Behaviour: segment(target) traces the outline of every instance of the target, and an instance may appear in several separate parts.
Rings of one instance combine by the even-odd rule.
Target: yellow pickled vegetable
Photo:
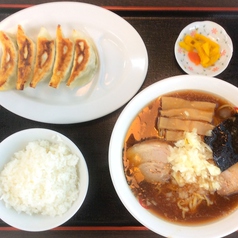
[[[204,51],[207,56],[210,56],[210,48],[211,48],[209,43],[207,42],[203,44],[202,43],[202,47]]]
[[[200,59],[200,64],[204,67],[208,67],[214,65],[214,64],[220,57],[220,48],[219,44],[218,44],[207,37],[201,34],[196,33],[193,38],[191,35],[186,35],[183,40],[184,41],[179,42],[179,46],[189,52],[193,51],[197,53]]]
[[[180,47],[186,50],[187,51],[192,51],[193,49],[193,47],[187,44],[183,41],[179,42]]]
[[[184,43],[192,47],[194,47],[195,41],[193,37],[189,35],[186,35],[184,38]]]

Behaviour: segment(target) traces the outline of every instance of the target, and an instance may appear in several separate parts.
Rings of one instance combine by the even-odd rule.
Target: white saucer
[[[194,22],[185,27],[181,32],[178,37],[175,44],[174,50],[176,59],[181,68],[188,74],[194,75],[198,75],[215,76],[219,74],[224,71],[227,67],[232,57],[233,51],[233,44],[231,39],[223,27],[216,23],[211,21],[200,21],[198,22]],[[188,56],[188,52],[187,52],[179,46],[179,42],[183,41],[185,35],[192,35],[196,32],[205,36],[216,42],[220,45],[220,50],[221,56],[219,60],[212,66],[205,68],[201,65],[196,65],[189,60]]]

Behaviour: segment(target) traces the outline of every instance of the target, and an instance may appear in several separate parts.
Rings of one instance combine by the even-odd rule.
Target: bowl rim
[[[217,94],[218,89],[222,89],[222,92],[218,94],[223,97],[228,96],[228,100],[238,106],[238,99],[236,95],[238,92],[238,88],[231,84],[220,79],[207,76],[193,75],[180,75],[167,78],[159,81],[146,88],[139,93],[128,103],[119,116],[116,122],[111,135],[108,154],[110,176],[114,187],[121,201],[126,208],[136,220],[149,229],[158,234],[168,237],[178,237],[182,238],[197,237],[209,238],[224,236],[236,231],[238,229],[238,225],[236,221],[238,216],[238,209],[230,215],[223,218],[207,224],[182,226],[180,225],[171,223],[156,216],[149,212],[140,205],[127,184],[123,169],[122,154],[123,142],[129,125],[141,109],[147,105],[154,99],[164,94],[169,92],[187,89],[201,90]],[[196,228],[196,233],[194,233],[194,228]]]
[[[19,131],[12,134],[3,140],[0,144],[0,152],[1,156],[0,167],[0,171],[2,170],[4,165],[9,161],[13,153],[23,149],[26,145],[29,142],[37,140],[47,140],[53,142],[56,140],[51,137],[55,136],[59,136],[62,140],[70,149],[72,153],[76,154],[79,158],[79,164],[78,168],[79,176],[79,194],[78,199],[74,202],[69,210],[61,216],[52,217],[48,216],[38,215],[30,215],[23,213],[18,213],[12,208],[6,208],[4,201],[0,200],[0,218],[6,223],[11,226],[21,230],[30,231],[45,231],[57,227],[61,225],[70,219],[79,210],[83,203],[86,197],[88,189],[89,183],[89,177],[87,165],[84,157],[82,153],[78,147],[69,138],[62,134],[56,131],[48,129],[40,128],[32,128]],[[9,147],[9,150],[4,149]],[[10,147],[14,144],[13,148]]]

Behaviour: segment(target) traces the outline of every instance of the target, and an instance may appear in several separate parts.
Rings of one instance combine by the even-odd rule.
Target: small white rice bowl
[[[79,209],[83,203],[87,193],[89,181],[88,170],[84,157],[76,145],[66,137],[58,132],[47,129],[34,128],[21,131],[11,135],[0,143],[0,171],[1,183],[4,183],[5,190],[1,193],[0,208],[0,218],[9,225],[22,230],[29,231],[42,231],[51,229],[61,225],[70,219]],[[43,194],[38,188],[38,184],[44,190]],[[52,201],[58,205],[50,207]],[[17,181],[15,186],[12,186],[12,181]],[[25,201],[21,202],[20,198],[25,197]],[[26,175],[19,173],[21,169]],[[11,175],[4,177],[2,171],[7,175]],[[37,156],[33,155],[37,150]],[[67,161],[67,165],[64,165],[65,161]],[[8,189],[11,189],[9,194]]]
[[[165,237],[174,238],[207,238],[224,237],[238,230],[238,210],[228,215],[221,219],[207,224],[191,225],[180,225],[169,222],[154,215],[140,205],[127,183],[124,172],[122,153],[124,141],[127,131],[132,121],[141,110],[152,101],[158,97],[173,91],[193,89],[194,90],[200,90],[219,95],[224,98],[225,98],[235,105],[238,105],[238,88],[222,80],[206,76],[186,75],[182,75],[165,79],[153,84],[142,91],[133,98],[124,109],[118,119],[113,130],[109,146],[109,165],[112,181],[116,191],[121,201],[134,218],[138,220],[143,225],[154,232]]]

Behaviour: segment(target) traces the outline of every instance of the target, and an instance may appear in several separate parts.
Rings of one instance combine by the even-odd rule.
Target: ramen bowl
[[[188,25],[182,30],[177,39],[175,43],[174,49],[175,57],[178,63],[183,70],[187,73],[193,75],[197,75],[216,76],[222,72],[226,69],[232,57],[233,51],[233,44],[231,39],[224,28],[218,24],[214,22],[210,21],[197,21],[199,22],[194,22]],[[196,65],[189,59],[187,51],[183,49],[179,46],[179,42],[183,41],[184,37],[187,35],[194,36],[195,32],[199,33],[213,41],[217,43],[220,47],[220,57],[215,63],[208,67],[204,67],[200,64]]]
[[[237,230],[238,226],[237,220],[238,218],[238,209],[228,215],[208,223],[188,224],[184,225],[172,222],[155,215],[143,207],[134,195],[127,182],[124,171],[123,158],[123,153],[124,141],[129,127],[134,119],[142,109],[152,101],[160,96],[174,91],[183,90],[198,90],[218,95],[226,99],[235,105],[238,105],[238,99],[237,97],[238,89],[234,86],[222,80],[216,78],[205,76],[198,76],[185,75],[181,76],[177,76],[165,79],[153,84],[142,91],[133,98],[124,109],[120,115],[116,123],[112,133],[109,148],[109,165],[111,178],[116,191],[121,201],[134,218],[146,227],[156,233],[165,237],[176,238],[201,237],[205,238],[222,237],[227,235]]]
[[[22,151],[24,150],[29,142],[32,142],[46,140],[50,142],[54,145],[60,141],[70,149],[70,153],[67,152],[69,157],[72,154],[78,157],[76,167],[74,163],[75,168],[75,172],[79,175],[75,182],[80,192],[74,196],[75,200],[70,202],[71,203],[67,210],[63,213],[55,216],[49,215],[43,215],[35,213],[30,215],[24,212],[17,212],[17,210],[13,208],[7,208],[5,202],[1,198],[0,203],[0,218],[6,223],[11,226],[21,230],[30,231],[43,231],[51,229],[57,227],[61,225],[67,221],[79,210],[83,203],[87,194],[89,179],[87,166],[83,155],[77,146],[68,138],[62,134],[48,129],[35,128],[20,131],[15,133],[11,135],[5,139],[0,143],[0,154],[1,158],[0,163],[0,171],[2,171],[4,167],[10,160],[13,156],[15,152]],[[66,157],[61,157],[62,162]],[[38,171],[34,171],[35,174],[39,174]],[[53,184],[46,180],[47,184]],[[51,175],[52,173],[56,170],[51,170]],[[60,188],[64,187],[62,183]],[[68,172],[70,171],[64,167]],[[58,146],[53,148],[59,148]],[[45,176],[45,177],[49,178],[49,176]],[[50,189],[51,192],[54,189]],[[59,160],[59,157],[56,158]],[[49,167],[52,169],[52,166]]]

